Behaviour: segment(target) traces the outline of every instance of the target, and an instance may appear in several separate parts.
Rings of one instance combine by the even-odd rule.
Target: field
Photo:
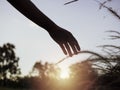
[[[29,90],[27,89],[18,89],[10,88],[0,87],[0,90]]]

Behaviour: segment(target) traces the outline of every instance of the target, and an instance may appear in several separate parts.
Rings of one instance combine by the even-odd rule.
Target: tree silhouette
[[[0,80],[4,81],[4,83],[8,82],[6,81],[7,79],[16,80],[16,75],[17,77],[20,73],[20,68],[18,67],[18,63],[19,59],[20,58],[16,57],[15,52],[14,53],[15,46],[9,43],[6,44],[5,44],[1,47],[0,48]]]
[[[59,76],[60,72],[60,68],[56,66],[53,64],[47,63],[47,62],[44,64],[43,64],[40,62],[36,62],[33,67],[33,71],[31,72],[36,72],[37,69],[38,75],[40,78],[52,77],[56,78],[55,77]]]

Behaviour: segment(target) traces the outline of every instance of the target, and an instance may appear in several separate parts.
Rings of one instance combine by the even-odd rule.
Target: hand
[[[6,0],[12,5],[19,11],[29,19],[31,20],[38,25],[48,31],[50,35],[53,39],[54,40],[59,44],[62,49],[64,53],[65,54],[71,56],[74,54],[76,54],[80,51],[80,47],[79,47],[78,43],[71,33],[64,29],[58,26],[50,19],[39,10],[31,1],[32,0]]]
[[[75,54],[79,54],[77,53],[81,50],[80,49],[79,45],[77,41],[70,32],[60,27],[58,27],[52,31],[49,32],[50,35],[53,39],[55,41],[58,43],[65,55],[67,55],[71,56]]]

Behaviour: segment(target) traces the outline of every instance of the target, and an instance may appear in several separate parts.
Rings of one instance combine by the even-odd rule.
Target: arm
[[[52,21],[44,14],[29,0],[6,0],[12,5],[20,12],[29,19],[31,20],[38,25],[48,31],[50,30],[54,30],[52,29],[56,26],[58,26]]]
[[[29,19],[41,27],[48,31],[48,32],[53,39],[55,41],[59,44],[65,55],[66,53],[66,55],[69,54],[69,56],[72,56],[72,54],[77,54],[80,50],[80,48],[76,40],[71,33],[64,29],[58,26],[51,20],[38,9],[30,0],[6,0],[12,5],[20,12]]]

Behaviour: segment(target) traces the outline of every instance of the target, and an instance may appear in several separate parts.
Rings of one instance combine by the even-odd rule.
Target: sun
[[[68,79],[70,77],[69,72],[69,70],[67,69],[61,69],[60,76],[61,79]]]

